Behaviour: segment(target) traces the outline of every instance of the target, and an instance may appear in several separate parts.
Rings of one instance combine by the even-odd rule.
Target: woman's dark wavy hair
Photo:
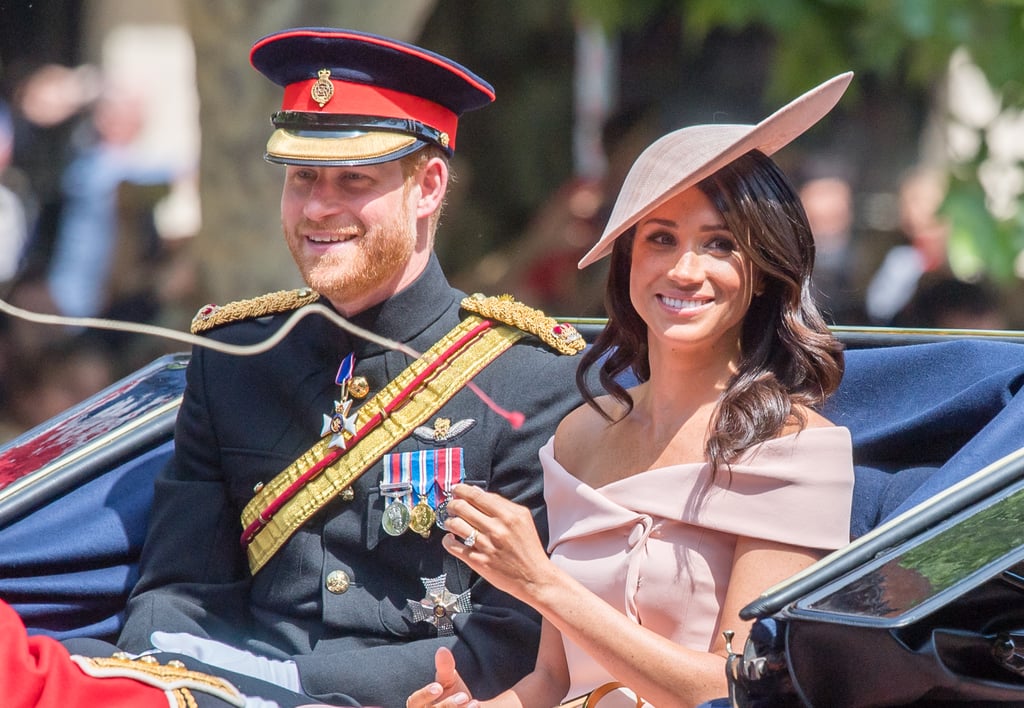
[[[778,436],[789,421],[807,422],[793,404],[816,408],[838,387],[844,369],[842,344],[833,336],[813,299],[810,284],[814,258],[814,242],[804,209],[790,181],[772,160],[755,149],[696,184],[717,208],[742,250],[762,279],[763,293],[754,296],[742,325],[739,364],[714,412],[705,452],[714,472],[734,461],[741,453],[756,444]],[[631,411],[634,400],[616,378],[630,369],[642,383],[650,377],[646,326],[630,302],[629,283],[635,226],[615,240],[605,294],[608,323],[591,348],[584,353],[576,380],[585,400],[610,422],[613,418],[598,403],[586,384],[588,370],[599,363],[599,379],[607,391]]]

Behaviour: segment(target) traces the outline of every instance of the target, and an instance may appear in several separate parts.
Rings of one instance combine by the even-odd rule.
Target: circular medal
[[[447,498],[439,504],[436,510],[436,517],[435,522],[438,528],[446,531],[446,522],[450,515],[447,510],[449,498]]]
[[[409,528],[418,533],[425,538],[429,537],[433,525],[435,521],[435,513],[428,503],[425,496],[421,496],[419,501],[412,510],[409,523]]]
[[[370,387],[367,379],[363,376],[355,376],[348,382],[348,392],[353,398],[360,399],[364,398],[368,395]]]
[[[403,502],[399,500],[394,500],[387,505],[382,516],[382,527],[390,536],[398,536],[404,533],[410,527],[410,512],[408,506]]]

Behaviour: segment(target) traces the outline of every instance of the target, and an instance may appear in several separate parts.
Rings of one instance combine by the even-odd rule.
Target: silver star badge
[[[333,433],[332,437],[328,443],[328,447],[346,449],[346,441],[341,434],[342,430],[353,436],[356,431],[356,422],[357,414],[348,415],[352,404],[351,400],[335,401],[335,413],[331,415],[324,414],[321,435],[323,437]]]
[[[472,613],[472,606],[469,589],[457,596],[446,589],[446,574],[442,573],[439,577],[430,579],[420,578],[426,589],[426,596],[421,600],[417,601],[409,599],[407,603],[412,610],[414,621],[419,622],[425,621],[435,626],[437,630],[438,636],[450,636],[454,634],[452,619],[458,613]]]

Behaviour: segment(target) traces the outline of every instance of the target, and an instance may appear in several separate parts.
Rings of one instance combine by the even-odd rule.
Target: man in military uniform
[[[545,529],[538,451],[564,414],[580,403],[573,383],[579,334],[508,298],[467,297],[449,286],[433,252],[434,235],[447,187],[458,116],[493,101],[493,88],[464,67],[431,52],[386,38],[342,29],[287,30],[257,41],[250,56],[254,67],[285,89],[266,159],[284,165],[282,220],[285,239],[309,288],[201,310],[192,328],[226,344],[255,344],[294,324],[284,340],[265,353],[243,357],[195,349],[176,429],[174,458],[157,482],[149,534],[119,645],[135,653],[154,647],[204,660],[208,665],[258,677],[327,702],[396,706],[433,676],[436,648],[450,646],[477,696],[495,695],[533,668],[540,621],[533,611],[482,581],[442,549],[444,501],[458,480],[486,487],[533,509],[540,528]],[[323,306],[383,340],[354,335],[327,317],[295,315]]]

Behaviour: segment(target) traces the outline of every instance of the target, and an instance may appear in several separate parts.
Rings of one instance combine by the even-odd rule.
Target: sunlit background
[[[0,278],[3,297],[27,309],[68,315],[113,317],[186,329],[196,308],[301,285],[279,233],[280,169],[261,160],[279,90],[248,66],[248,47],[260,36],[288,26],[337,26],[382,33],[438,51],[472,68],[496,87],[497,102],[462,119],[455,176],[436,248],[453,282],[466,291],[507,292],[556,316],[601,316],[601,268],[579,273],[574,263],[596,238],[625,170],[644,145],[668,130],[698,122],[756,122],[798,94],[847,68],[857,72],[852,88],[831,116],[777,157],[801,190],[817,236],[819,295],[835,324],[1021,329],[1024,234],[1019,205],[1024,183],[1023,7],[1012,0],[796,0],[768,4],[760,0],[376,0],[372,2],[319,0],[0,0]],[[4,322],[0,350],[0,439],[21,432],[176,345],[158,340]]]

